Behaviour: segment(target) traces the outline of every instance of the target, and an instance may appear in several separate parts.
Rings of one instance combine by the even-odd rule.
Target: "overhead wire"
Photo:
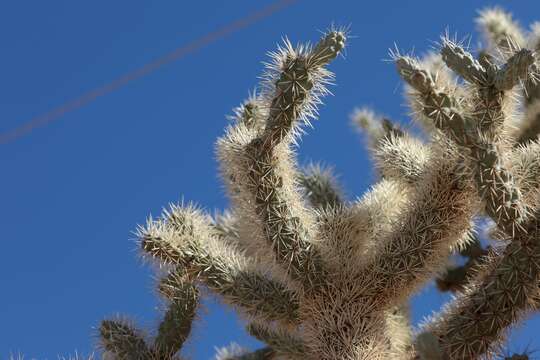
[[[0,134],[0,144],[6,144],[14,141],[30,133],[37,128],[42,127],[58,119],[66,113],[78,109],[100,97],[112,92],[135,80],[147,75],[155,71],[165,65],[178,60],[189,54],[194,52],[224,37],[249,26],[296,2],[298,0],[279,0],[240,19],[229,23],[218,29],[193,40],[190,42],[163,56],[102,86],[89,91],[76,98],[61,105],[49,111],[35,117],[15,128]]]

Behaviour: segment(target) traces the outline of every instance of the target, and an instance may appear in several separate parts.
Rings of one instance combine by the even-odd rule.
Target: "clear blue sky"
[[[333,23],[351,26],[353,36],[344,59],[339,59],[330,67],[337,74],[337,84],[320,113],[321,118],[302,140],[299,155],[301,164],[313,160],[334,164],[351,199],[362,194],[375,179],[360,140],[350,127],[348,116],[355,106],[368,105],[406,124],[408,120],[399,80],[392,65],[382,61],[394,43],[422,54],[447,27],[461,35],[474,34],[473,43],[480,40],[472,21],[477,9],[496,4],[506,7],[525,25],[540,17],[539,1],[488,2],[484,1],[322,1],[300,0],[275,14],[137,80],[13,142],[1,145],[0,218],[2,247],[0,253],[0,359],[20,350],[27,358],[54,359],[60,354],[91,351],[96,341],[94,328],[103,318],[119,313],[129,315],[146,329],[157,325],[156,297],[150,269],[138,259],[131,231],[151,213],[155,215],[169,202],[181,199],[194,200],[209,210],[227,208],[227,200],[216,172],[213,144],[226,124],[225,116],[256,86],[266,51],[273,50],[284,34],[294,41],[317,40],[320,31]],[[203,35],[264,6],[272,1],[54,1],[3,1],[0,6],[0,132],[6,131],[139,67]],[[207,302],[185,351],[196,359],[209,359],[215,347],[234,341],[254,348],[260,345],[244,334],[234,313],[213,301]],[[522,350],[529,342],[533,348],[540,348],[538,316],[512,336],[511,349]],[[446,297],[428,289],[412,304],[415,322],[439,307]]]

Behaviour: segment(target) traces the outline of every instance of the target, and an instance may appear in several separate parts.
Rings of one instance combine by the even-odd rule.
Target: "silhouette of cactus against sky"
[[[540,25],[526,33],[501,9],[489,9],[481,12],[477,23],[484,32],[488,47],[473,53],[462,43],[443,35],[437,51],[420,59],[393,50],[392,59],[406,85],[406,95],[414,120],[423,127],[425,136],[416,135],[364,108],[353,114],[353,122],[363,131],[380,178],[362,198],[353,202],[345,200],[330,170],[318,166],[300,170],[293,154],[297,140],[306,130],[334,79],[326,67],[343,52],[348,36],[345,30],[331,29],[314,46],[293,46],[288,40],[272,55],[258,92],[234,110],[233,122],[217,142],[217,155],[231,201],[231,209],[212,217],[194,204],[173,204],[157,219],[150,218],[137,232],[143,254],[167,272],[158,287],[169,306],[153,340],[146,339],[129,321],[117,319],[103,321],[99,330],[105,356],[115,359],[181,359],[179,351],[188,336],[197,310],[198,286],[214,292],[246,318],[248,332],[267,346],[252,353],[235,345],[219,351],[215,359],[469,359],[501,355],[506,331],[540,307],[540,96],[539,75]],[[414,330],[408,320],[408,299],[433,279],[441,291],[453,291],[456,297],[438,313]],[[491,218],[490,239],[479,239],[478,219]],[[457,252],[468,259],[462,266],[455,265],[449,260]]]

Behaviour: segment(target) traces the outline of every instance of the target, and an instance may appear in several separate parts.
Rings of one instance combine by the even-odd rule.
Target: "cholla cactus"
[[[365,109],[353,113],[353,120],[367,135],[370,152],[381,178],[363,197],[351,202],[344,198],[330,170],[315,166],[300,170],[293,154],[297,139],[313,117],[334,76],[325,68],[344,50],[347,33],[333,28],[315,46],[294,46],[288,41],[271,56],[260,90],[234,111],[233,122],[217,142],[217,154],[233,208],[213,218],[195,205],[172,205],[157,219],[151,219],[137,231],[142,251],[168,272],[158,289],[171,303],[154,340],[149,341],[127,321],[107,320],[100,325],[101,345],[113,359],[179,359],[179,351],[188,334],[196,311],[197,287],[209,288],[245,317],[248,332],[268,346],[252,353],[236,345],[220,350],[215,359],[327,359],[337,360],[382,359],[472,359],[499,354],[506,330],[540,307],[540,141],[540,105],[539,64],[540,32],[537,24],[528,35],[501,9],[481,11],[478,22],[487,37],[488,47],[476,55],[446,35],[441,41],[439,53],[419,59],[393,51],[393,60],[406,85],[413,118],[425,127],[427,142],[399,127],[393,122]],[[433,278],[441,290],[455,292],[455,299],[418,329],[411,329],[407,300]],[[490,218],[494,224],[487,249],[476,232],[477,218]],[[469,258],[463,266],[452,265],[451,258],[455,252]],[[527,355],[510,355],[506,358],[523,358]]]

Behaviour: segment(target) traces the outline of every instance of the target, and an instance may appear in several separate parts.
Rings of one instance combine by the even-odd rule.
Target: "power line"
[[[104,85],[100,87],[85,93],[79,97],[32,119],[22,125],[0,135],[0,144],[6,144],[28,134],[36,128],[44,126],[59,118],[66,113],[81,107],[89,103],[99,97],[107,94],[125,85],[130,82],[146,75],[156,70],[162,66],[177,60],[211,43],[257,22],[263,19],[293,3],[298,0],[280,0],[264,8],[254,12],[243,18],[230,23],[216,30],[196,39],[166,55]]]

